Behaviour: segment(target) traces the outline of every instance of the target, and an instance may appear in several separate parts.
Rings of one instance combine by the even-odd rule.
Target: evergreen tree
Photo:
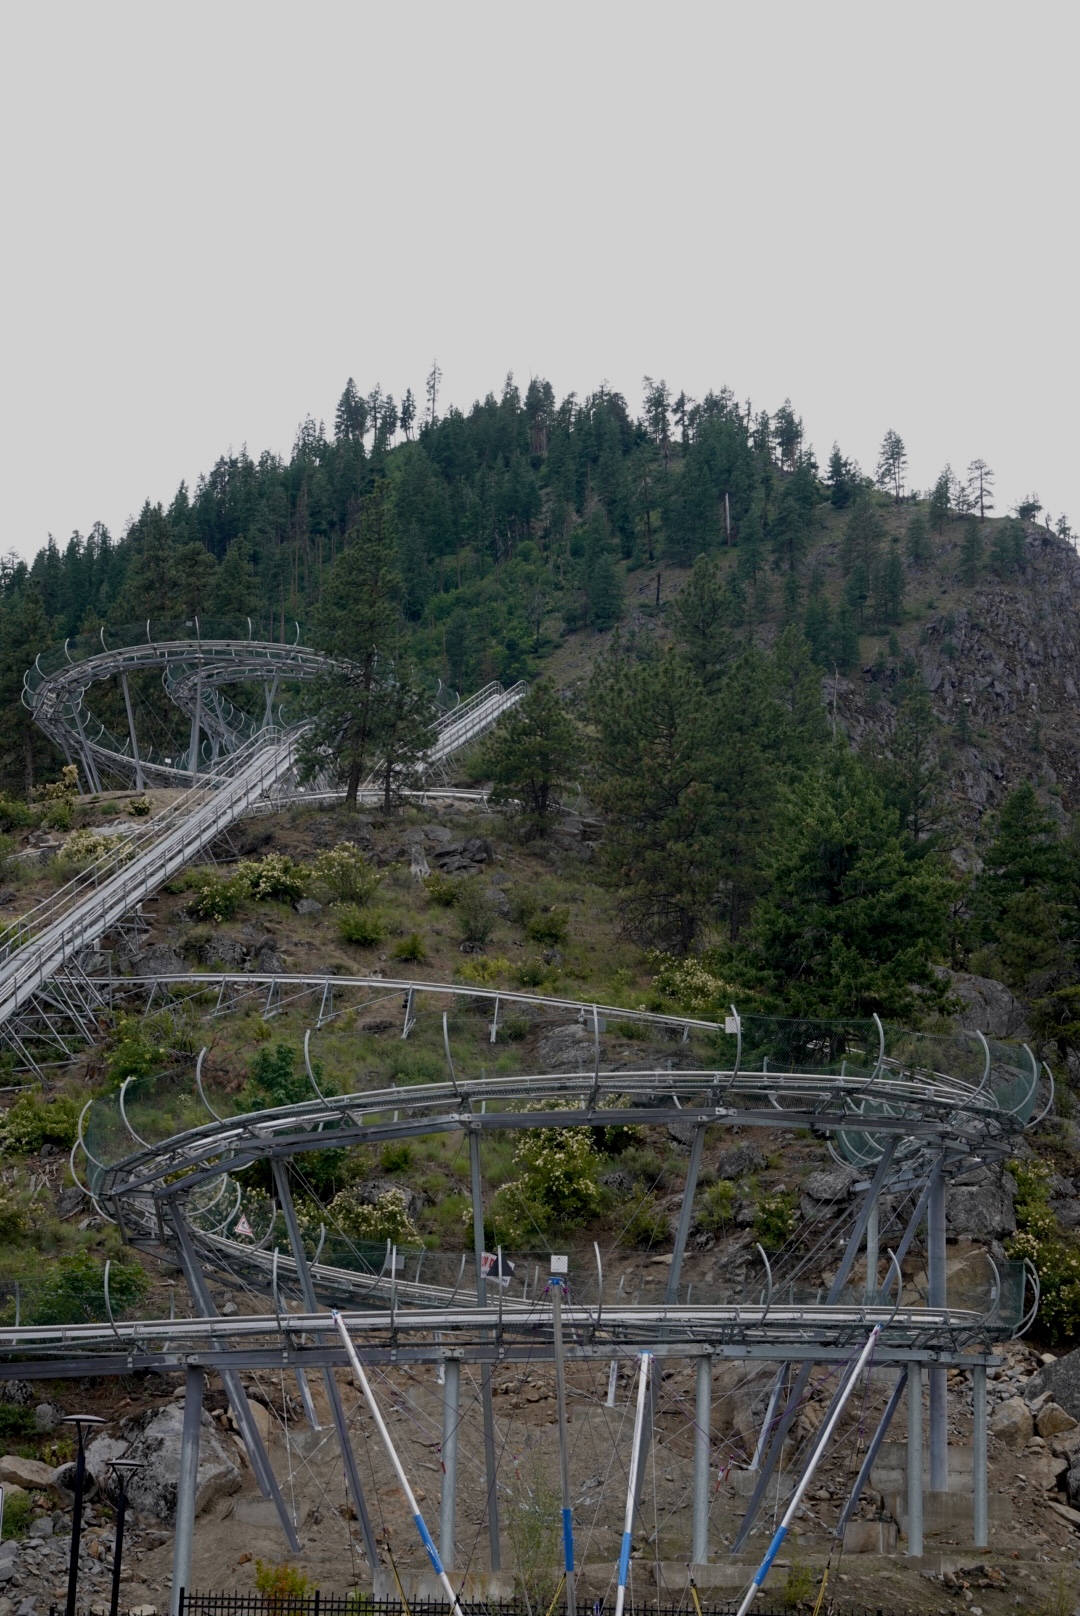
[[[1023,569],[1025,557],[1025,533],[1023,525],[1019,520],[1010,517],[999,523],[994,529],[990,553],[990,563],[998,577],[1006,578]]]
[[[921,567],[930,557],[931,551],[927,513],[920,507],[915,510],[909,521],[906,534],[908,559],[915,567]]]
[[[920,682],[900,702],[888,755],[879,764],[879,778],[887,803],[897,810],[901,826],[914,848],[926,843],[943,825],[946,811],[942,795],[943,777],[937,754],[937,724],[928,693]]]
[[[792,790],[778,828],[769,870],[770,890],[754,911],[752,959],[790,1014],[909,1017],[921,1003],[939,1004],[944,993],[932,967],[943,946],[951,892],[950,877],[933,856],[913,862],[905,856],[898,819],[863,765],[841,744]]]
[[[588,625],[598,630],[608,629],[617,622],[622,610],[622,584],[607,535],[606,523],[602,510],[596,509],[585,526],[583,537],[583,554],[582,573],[585,619]]]
[[[860,658],[858,619],[849,602],[845,600],[840,606],[837,611],[834,641],[834,653],[835,661],[840,671],[849,672],[858,665]]]
[[[903,495],[907,460],[906,450],[902,439],[893,429],[889,429],[886,433],[881,446],[876,475],[878,486],[892,494],[895,503],[899,503]]]
[[[419,766],[432,741],[432,726],[437,716],[434,702],[414,669],[403,657],[390,666],[388,660],[379,670],[370,744],[372,756],[377,758],[383,793],[383,808],[388,814],[403,792],[419,784]]]
[[[253,561],[252,547],[244,535],[240,535],[229,546],[213,580],[211,603],[215,616],[233,619],[242,619],[259,613],[260,597]]]
[[[39,653],[48,648],[53,636],[52,626],[45,613],[40,586],[32,582],[12,598],[0,602],[0,789],[6,793],[29,800],[36,782],[42,774],[62,762],[21,701],[24,677]]]
[[[821,669],[831,667],[835,654],[832,631],[831,614],[828,600],[821,586],[815,589],[812,583],[804,621],[804,634],[814,661]]]
[[[519,803],[533,827],[543,830],[555,808],[558,789],[580,776],[582,758],[581,739],[577,726],[549,680],[539,680],[533,685],[525,699],[500,721],[483,746],[479,768],[492,780],[491,801]]]
[[[928,518],[931,528],[937,532],[943,531],[952,513],[952,499],[953,477],[951,468],[947,465],[937,479],[931,491],[928,503]]]
[[[981,458],[973,460],[969,465],[967,472],[967,490],[972,503],[972,508],[978,512],[980,521],[985,520],[987,513],[993,509],[993,491],[994,473],[985,461]]]
[[[983,555],[982,537],[978,523],[973,519],[968,519],[965,523],[961,542],[959,572],[960,581],[967,587],[975,587],[980,580]]]
[[[905,584],[904,570],[895,538],[890,544],[887,554],[874,571],[873,584],[873,618],[879,625],[899,623],[902,619]]]
[[[878,555],[884,534],[884,525],[880,516],[873,506],[870,492],[864,488],[859,490],[852,502],[850,512],[845,522],[841,543],[840,562],[842,572],[847,576],[855,567],[862,567],[868,579]]]
[[[350,377],[336,407],[335,416],[335,438],[338,443],[353,441],[362,441],[367,430],[368,408],[367,403],[357,390],[354,380]]]
[[[706,687],[712,686],[729,655],[729,647],[724,625],[727,620],[725,590],[721,584],[716,562],[704,556],[698,556],[685,587],[676,599],[671,614],[674,631],[685,648],[689,662]]]
[[[416,416],[416,403],[410,387],[406,392],[402,400],[400,411],[400,423],[401,429],[406,439],[412,441],[412,431]]]

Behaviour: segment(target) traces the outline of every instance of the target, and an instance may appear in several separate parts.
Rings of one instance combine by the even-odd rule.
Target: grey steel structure
[[[877,1030],[877,1046],[833,1059],[824,1034],[803,1026],[797,1037],[805,1058],[779,1066],[776,1025],[732,1015],[723,1024],[431,982],[200,975],[145,983],[113,979],[116,994],[200,994],[206,1015],[227,1012],[227,992],[268,994],[264,1012],[273,1016],[289,993],[312,1000],[312,1033],[353,1004],[399,1003],[403,1038],[412,1034],[424,1003],[488,1005],[493,1032],[507,1000],[564,1018],[572,1010],[593,1052],[592,1071],[472,1078],[455,1069],[447,1036],[447,1082],[331,1094],[322,1092],[309,1057],[310,1100],[236,1116],[204,1080],[201,1056],[186,1086],[160,1080],[131,1084],[87,1107],[73,1159],[103,1215],[115,1220],[126,1240],[181,1267],[199,1318],[108,1320],[103,1325],[3,1328],[0,1376],[127,1373],[150,1368],[221,1373],[265,1495],[276,1500],[287,1539],[295,1531],[247,1408],[239,1370],[284,1367],[302,1388],[313,1373],[331,1385],[346,1356],[330,1335],[327,1307],[341,1310],[365,1363],[446,1365],[446,1429],[454,1430],[462,1361],[481,1368],[554,1357],[553,1308],[519,1277],[493,1300],[484,1292],[482,1263],[475,1262],[476,1300],[471,1300],[465,1258],[454,1274],[429,1272],[438,1260],[415,1253],[416,1273],[402,1272],[396,1252],[371,1267],[324,1253],[325,1231],[311,1252],[293,1209],[289,1178],[308,1152],[452,1131],[467,1136],[473,1158],[473,1223],[477,1259],[483,1251],[483,1194],[476,1145],[486,1131],[662,1122],[692,1129],[685,1197],[668,1278],[652,1295],[620,1296],[599,1272],[573,1275],[563,1314],[568,1359],[609,1361],[641,1350],[697,1363],[696,1498],[692,1553],[708,1556],[708,1516],[700,1491],[709,1478],[711,1366],[732,1359],[788,1364],[790,1389],[779,1379],[753,1466],[759,1475],[738,1542],[745,1540],[768,1489],[813,1364],[844,1364],[876,1325],[881,1331],[874,1362],[904,1371],[918,1385],[925,1370],[961,1367],[973,1372],[977,1460],[972,1515],[977,1544],[986,1536],[985,1373],[996,1343],[1029,1327],[1037,1301],[1037,1280],[1020,1263],[996,1270],[981,1301],[904,1297],[900,1266],[938,1191],[951,1177],[1011,1156],[1018,1137],[1052,1102],[1052,1083],[1027,1050],[979,1039],[935,1040]],[[797,1290],[762,1253],[761,1280],[735,1296],[693,1294],[680,1278],[705,1133],[733,1127],[814,1131],[840,1159],[866,1175],[842,1258],[829,1293]],[[607,1027],[631,1019],[672,1040],[708,1035],[719,1058],[709,1067],[611,1070],[602,1061]],[[267,1232],[260,1241],[237,1237],[245,1171],[258,1161],[269,1167],[275,1191]],[[332,1412],[368,1557],[379,1558],[339,1396]],[[266,1297],[266,1310],[226,1319],[215,1315],[208,1275]],[[875,1213],[887,1195],[895,1226],[880,1270],[871,1244],[865,1280],[850,1283]],[[911,1553],[917,1552],[921,1493],[921,1407],[911,1406]],[[490,1562],[498,1565],[497,1454],[485,1442]],[[444,1545],[453,1541],[453,1441],[441,1519]],[[945,1227],[935,1214],[926,1223],[933,1286]],[[872,1443],[879,1446],[900,1397],[895,1396]],[[939,1069],[949,1050],[963,1076]],[[866,1465],[849,1502],[848,1515],[869,1472]]]

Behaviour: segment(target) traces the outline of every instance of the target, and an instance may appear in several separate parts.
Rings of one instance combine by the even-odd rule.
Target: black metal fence
[[[343,1595],[315,1592],[306,1596],[268,1596],[246,1592],[205,1592],[180,1590],[179,1616],[407,1616],[451,1616],[451,1606],[445,1601],[377,1599],[358,1591]],[[675,1604],[642,1599],[626,1605],[628,1616],[700,1616],[727,1616],[734,1616],[742,1596],[720,1603],[701,1599],[699,1608],[689,1599]],[[507,1600],[471,1600],[464,1597],[459,1601],[464,1616],[547,1616],[547,1608],[518,1597]],[[826,1606],[831,1616],[892,1616],[882,1608],[831,1602]],[[576,1616],[611,1616],[614,1602],[602,1600],[577,1602]],[[791,1616],[791,1607],[779,1603],[755,1604],[753,1616]],[[565,1600],[558,1600],[554,1616],[564,1616]],[[51,1607],[58,1616],[59,1606]]]

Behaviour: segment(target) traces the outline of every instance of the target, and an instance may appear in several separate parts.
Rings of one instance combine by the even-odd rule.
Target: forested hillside
[[[1052,530],[1034,496],[1009,517],[995,518],[992,469],[976,460],[961,479],[947,467],[925,494],[907,488],[905,445],[891,429],[870,476],[835,447],[822,468],[790,403],[757,413],[724,389],[696,402],[646,378],[641,416],[609,389],[559,402],[543,380],[440,415],[436,367],[423,406],[347,383],[330,429],[306,420],[287,460],[240,451],[166,504],[148,502],[123,536],[96,527],[4,569],[0,602],[0,784],[10,796],[29,795],[58,762],[17,701],[23,671],[47,643],[147,622],[254,619],[275,638],[303,637],[353,662],[357,679],[318,692],[313,762],[332,766],[353,783],[377,755],[406,761],[438,684],[466,693],[488,679],[550,674],[563,699],[533,717],[543,731],[545,794],[582,792],[605,817],[604,877],[622,892],[627,930],[644,945],[707,956],[713,978],[795,1009],[909,1016],[947,1002],[939,967],[977,967],[1021,994],[1049,1031],[1073,1022],[1070,994],[1080,956],[1080,872],[1069,821],[1077,783],[1072,707],[1080,659],[1074,626],[1080,568],[1065,519]],[[511,756],[501,788],[515,801],[528,785]],[[473,768],[499,772],[491,750]]]

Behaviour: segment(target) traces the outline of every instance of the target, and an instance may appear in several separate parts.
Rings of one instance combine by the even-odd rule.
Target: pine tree
[[[857,566],[862,567],[868,578],[876,560],[884,533],[884,525],[878,513],[873,507],[869,490],[860,489],[852,502],[850,513],[846,520],[841,542],[840,563],[842,572],[847,575]]]
[[[972,461],[967,468],[967,489],[973,509],[977,510],[980,521],[985,520],[987,513],[993,509],[993,491],[994,473],[985,461],[980,458]]]
[[[944,945],[952,882],[937,858],[907,859],[897,818],[866,769],[843,745],[836,745],[823,765],[810,771],[794,789],[778,827],[768,876],[771,887],[754,914],[752,959],[790,1015],[907,1017],[920,1003],[939,1004],[944,991],[932,967]]]
[[[835,654],[831,626],[831,613],[827,597],[820,586],[816,591],[812,583],[804,621],[804,633],[814,662],[821,668],[831,668]]]
[[[478,767],[492,780],[491,801],[517,803],[535,828],[543,830],[556,806],[557,789],[579,777],[582,762],[581,739],[578,727],[549,680],[539,680],[533,685],[525,699],[504,716],[484,744]]]
[[[704,556],[699,556],[683,590],[676,599],[671,614],[674,631],[685,648],[689,662],[706,687],[711,687],[729,656],[729,646],[724,627],[726,621],[725,592],[720,580],[716,562]]]
[[[928,503],[928,517],[931,528],[937,532],[942,531],[950,518],[952,510],[953,473],[947,464],[933,486]]]
[[[410,387],[406,392],[402,400],[400,412],[400,427],[407,440],[411,441],[412,431],[416,416],[416,403]]]
[[[849,672],[858,665],[860,658],[858,620],[849,602],[845,600],[837,611],[834,641],[834,655],[837,666],[843,672]]]
[[[356,387],[354,380],[350,377],[336,407],[335,416],[335,438],[338,443],[353,441],[362,441],[367,428],[368,406]]]
[[[909,520],[906,537],[908,558],[914,566],[921,567],[930,557],[931,551],[927,513],[921,508],[917,508]]]
[[[975,587],[980,580],[983,556],[983,546],[979,523],[970,517],[965,523],[961,542],[959,572],[960,581],[967,587]]]
[[[897,624],[902,620],[905,585],[904,570],[895,538],[890,544],[887,555],[875,569],[873,579],[873,618],[879,624]]]
[[[886,433],[881,446],[876,475],[878,486],[892,494],[895,503],[899,503],[904,493],[904,481],[907,464],[907,455],[903,440],[891,427]]]
[[[1009,517],[994,527],[990,553],[990,564],[999,578],[1006,578],[1021,570],[1024,564],[1026,543],[1023,524],[1019,520]]]
[[[386,658],[379,670],[370,741],[371,755],[376,758],[383,791],[383,808],[388,814],[403,792],[419,784],[419,766],[432,741],[432,725],[437,715],[435,705],[415,670],[404,657],[392,663]]]
[[[432,367],[426,379],[425,392],[427,411],[427,423],[429,427],[434,427],[438,418],[437,413],[437,402],[439,389],[442,379],[442,372],[438,365],[437,360],[433,360]]]
[[[890,756],[881,763],[880,778],[887,802],[897,810],[902,828],[917,848],[944,824],[945,806],[942,798],[943,778],[937,755],[937,724],[930,698],[920,682],[900,703],[890,744]]]

